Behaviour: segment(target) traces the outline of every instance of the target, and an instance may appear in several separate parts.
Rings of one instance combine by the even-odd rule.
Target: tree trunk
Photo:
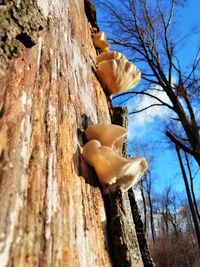
[[[193,178],[191,169],[190,164],[187,153],[185,153],[185,157],[188,171],[190,179],[190,186],[191,190],[192,198],[194,205],[194,206],[197,216],[199,222],[200,224],[200,214],[198,209],[198,205],[196,199],[194,190],[194,186],[193,179],[195,178]]]
[[[81,156],[81,147],[86,142],[84,132],[89,125],[97,123],[111,123],[109,105],[105,94],[94,73],[96,53],[91,39],[90,24],[86,18],[85,11],[90,20],[95,18],[95,12],[90,1],[85,1],[85,7],[83,0],[71,1],[60,0],[56,1],[38,0],[37,5],[32,1],[4,0],[0,7],[1,17],[1,47],[3,55],[0,61],[0,73],[2,77],[0,81],[0,226],[0,267],[13,266],[79,266],[88,267],[112,265],[111,254],[108,247],[110,243],[107,225],[107,215],[105,208],[104,201],[97,178],[92,168],[88,166]],[[136,237],[135,242],[132,246],[133,255],[142,266],[141,256]],[[122,239],[130,243],[129,236],[122,232]],[[132,232],[136,231],[132,222]],[[95,21],[91,22],[92,26],[96,25]],[[137,266],[132,262],[130,266]],[[123,217],[130,216],[125,213]]]
[[[148,178],[146,178],[146,184],[145,188],[147,195],[148,204],[149,208],[150,227],[151,234],[154,245],[155,245],[155,242],[156,236],[154,222],[154,214],[153,210],[152,195],[152,179],[150,171],[148,171],[146,175],[147,175]]]
[[[197,216],[196,215],[195,210],[192,199],[189,187],[189,183],[188,182],[187,177],[182,160],[180,150],[176,145],[176,150],[180,165],[182,174],[183,176],[185,186],[188,200],[191,213],[194,226],[196,235],[197,242],[200,250],[200,228],[198,222]]]
[[[144,192],[143,180],[141,180],[140,183],[140,190],[142,198],[143,206],[144,222],[144,230],[146,234],[146,238],[148,239],[149,229],[148,213],[147,208],[146,198]],[[147,178],[145,175],[145,179]]]
[[[143,262],[145,267],[154,267],[155,265],[150,254],[148,247],[147,241],[145,235],[144,226],[142,221],[141,218],[136,200],[134,194],[133,189],[129,189],[128,193],[130,201],[133,217],[134,222],[140,248],[140,249],[142,256]]]

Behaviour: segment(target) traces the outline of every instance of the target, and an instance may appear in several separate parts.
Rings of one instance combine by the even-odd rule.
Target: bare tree
[[[153,240],[149,240],[150,244],[151,252],[155,262],[156,266],[199,266],[199,253],[197,243],[195,237],[194,229],[190,210],[187,204],[183,201],[182,197],[178,192],[174,191],[172,187],[168,186],[154,198],[154,206],[158,207],[154,212],[154,217],[158,219],[155,220],[156,236],[156,242],[154,245]]]
[[[181,154],[180,149],[177,145],[176,148],[176,150],[180,166],[181,170],[185,185],[187,196],[191,213],[194,226],[196,234],[197,242],[200,250],[200,227],[197,216],[192,199],[191,193],[190,190],[188,181],[187,176],[184,165],[183,163]]]
[[[152,148],[149,144],[145,143],[139,143],[139,142],[133,146],[132,150],[136,152],[136,154],[142,154],[147,159],[148,163],[148,170],[145,175],[143,179],[140,183],[140,190],[142,198],[143,203],[144,219],[144,225],[147,237],[149,233],[148,228],[150,225],[151,236],[154,243],[155,243],[156,236],[154,223],[154,219],[153,208],[154,210],[153,203],[153,182],[155,181],[155,177],[153,175],[153,165],[156,158],[156,151],[157,147]]]
[[[137,91],[130,91],[123,94],[130,96],[143,95],[153,98],[157,102],[139,110],[134,110],[130,113],[140,112],[153,106],[162,106],[171,110],[173,115],[172,122],[177,125],[182,130],[178,133],[171,128],[171,122],[166,130],[166,136],[176,145],[194,157],[199,166],[200,164],[200,147],[199,124],[197,120],[194,107],[197,100],[197,95],[199,98],[200,78],[199,70],[200,62],[200,49],[198,49],[190,68],[189,72],[184,71],[178,58],[178,49],[180,49],[180,43],[195,32],[190,32],[178,39],[175,37],[179,36],[173,31],[174,27],[173,23],[178,5],[183,4],[185,1],[172,0],[168,1],[156,0],[151,6],[147,0],[127,0],[125,1],[118,1],[116,5],[112,2],[103,2],[104,14],[106,10],[106,17],[105,30],[107,25],[109,40],[115,47],[119,47],[126,52],[130,59],[138,63],[142,71],[142,76],[144,83],[139,86]],[[156,91],[165,93],[170,101],[164,101],[156,95]],[[172,81],[174,76],[178,82]]]
[[[150,221],[150,227],[152,239],[155,245],[155,243],[156,235],[154,221],[153,207],[153,203],[152,198],[153,200],[152,191],[152,186],[153,182],[152,180],[151,171],[148,171],[146,177],[145,182],[144,180],[145,185],[144,185],[147,196],[148,202],[149,213]]]
[[[189,176],[190,186],[192,198],[194,205],[194,206],[198,220],[199,220],[199,224],[200,222],[200,215],[197,202],[194,189],[194,182],[193,182],[197,173],[198,173],[199,169],[198,170],[194,175],[194,176],[192,175],[191,164],[189,160],[189,155],[187,153],[183,153],[185,154],[185,158],[188,171]]]
[[[144,190],[144,183],[143,185],[144,179],[145,179],[146,179],[146,175],[145,173],[145,178],[143,179],[141,180],[140,181],[140,190],[142,198],[143,208],[143,216],[144,226],[144,230],[146,234],[147,239],[148,237],[148,229],[149,231],[148,227],[149,229],[148,225],[149,223],[148,216],[148,211],[147,202]]]

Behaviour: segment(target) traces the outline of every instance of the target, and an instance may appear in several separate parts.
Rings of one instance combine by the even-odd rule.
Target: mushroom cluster
[[[128,159],[122,157],[120,154],[125,137],[127,133],[126,129],[120,126],[111,124],[97,124],[89,127],[86,131],[86,136],[89,142],[83,146],[82,154],[87,163],[94,167],[99,180],[103,187],[105,193],[114,192],[120,187],[123,191],[127,191],[131,187],[139,181],[148,167],[146,160],[142,157],[136,157]]]
[[[100,32],[93,35],[93,40],[94,46],[102,51],[108,51],[110,46],[109,47],[109,42],[108,44],[106,36],[104,32]]]
[[[136,86],[141,79],[141,73],[139,69],[133,64],[122,54],[118,52],[114,51],[109,51],[109,44],[107,40],[104,32],[98,32],[98,33],[93,30],[93,42],[95,47],[99,49],[101,53],[97,56],[96,61],[97,65],[97,69],[96,73],[99,80],[105,85],[106,89],[111,96],[114,94],[126,91]]]
[[[97,57],[97,69],[96,73],[99,79],[106,87],[106,88],[110,95],[126,91],[136,86],[141,79],[141,74],[138,68],[129,61],[127,59],[125,56],[118,52],[112,52],[108,51],[101,54]]]

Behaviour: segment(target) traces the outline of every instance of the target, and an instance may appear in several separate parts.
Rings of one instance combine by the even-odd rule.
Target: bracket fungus
[[[112,192],[116,191],[120,187],[124,191],[126,191],[136,183],[142,176],[147,169],[147,162],[143,157],[139,157],[128,159],[123,158],[113,151],[110,147],[106,146],[102,146],[100,142],[96,140],[89,141],[83,148],[82,154],[87,163],[94,167],[99,180],[102,185],[104,189],[104,193]]]
[[[107,90],[110,95],[128,90],[136,86],[140,80],[141,78],[141,73],[139,69],[129,61],[128,60],[125,56],[120,53],[116,52],[112,52],[108,51],[103,53],[98,56],[96,60],[97,62],[97,69],[96,73],[100,81],[105,85]]]
[[[100,32],[93,35],[93,42],[95,47],[103,51],[108,51],[110,46],[109,47],[109,43],[107,41],[106,36],[104,32]]]
[[[98,140],[101,144],[103,146],[107,146],[112,148],[113,150],[118,152],[122,150],[123,142],[124,144],[124,139],[127,134],[127,129],[118,125],[110,124],[96,124],[88,127],[85,133],[86,137],[87,137],[88,141],[94,140]]]
[[[107,51],[109,52],[104,52],[99,55],[96,57],[96,61],[97,65],[101,62],[105,60],[123,59],[127,59],[126,58],[122,53],[115,51]]]

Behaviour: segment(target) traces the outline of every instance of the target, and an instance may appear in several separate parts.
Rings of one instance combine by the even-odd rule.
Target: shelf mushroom
[[[121,53],[108,51],[103,53],[98,56],[97,57],[96,62],[97,60],[97,69],[96,73],[99,79],[106,87],[106,89],[110,95],[111,95],[128,90],[136,86],[141,79],[141,73],[139,69],[134,65],[123,55]]]
[[[97,65],[101,62],[107,60],[121,59],[125,59],[127,60],[125,56],[121,53],[116,51],[107,51],[109,52],[104,52],[99,55],[96,57],[96,61]]]
[[[101,144],[102,146],[106,146],[110,147],[115,151],[119,153],[122,149],[123,143],[124,143],[124,139],[127,134],[127,129],[118,125],[110,124],[96,124],[88,127],[85,133],[86,137],[87,137],[88,141],[94,140],[98,140]]]
[[[126,159],[120,156],[111,149],[113,148],[106,146],[102,146],[100,142],[96,140],[92,140],[87,143],[83,148],[82,154],[87,163],[94,167],[99,180],[102,185],[104,189],[104,193],[115,192],[119,186],[123,191],[126,191],[136,183],[137,183],[147,169],[147,164],[146,160],[142,157],[137,157],[129,159]]]
[[[108,51],[110,46],[109,47],[109,43],[107,41],[106,36],[104,32],[101,32],[94,34],[92,40],[93,38],[93,43],[95,47],[103,51]]]

